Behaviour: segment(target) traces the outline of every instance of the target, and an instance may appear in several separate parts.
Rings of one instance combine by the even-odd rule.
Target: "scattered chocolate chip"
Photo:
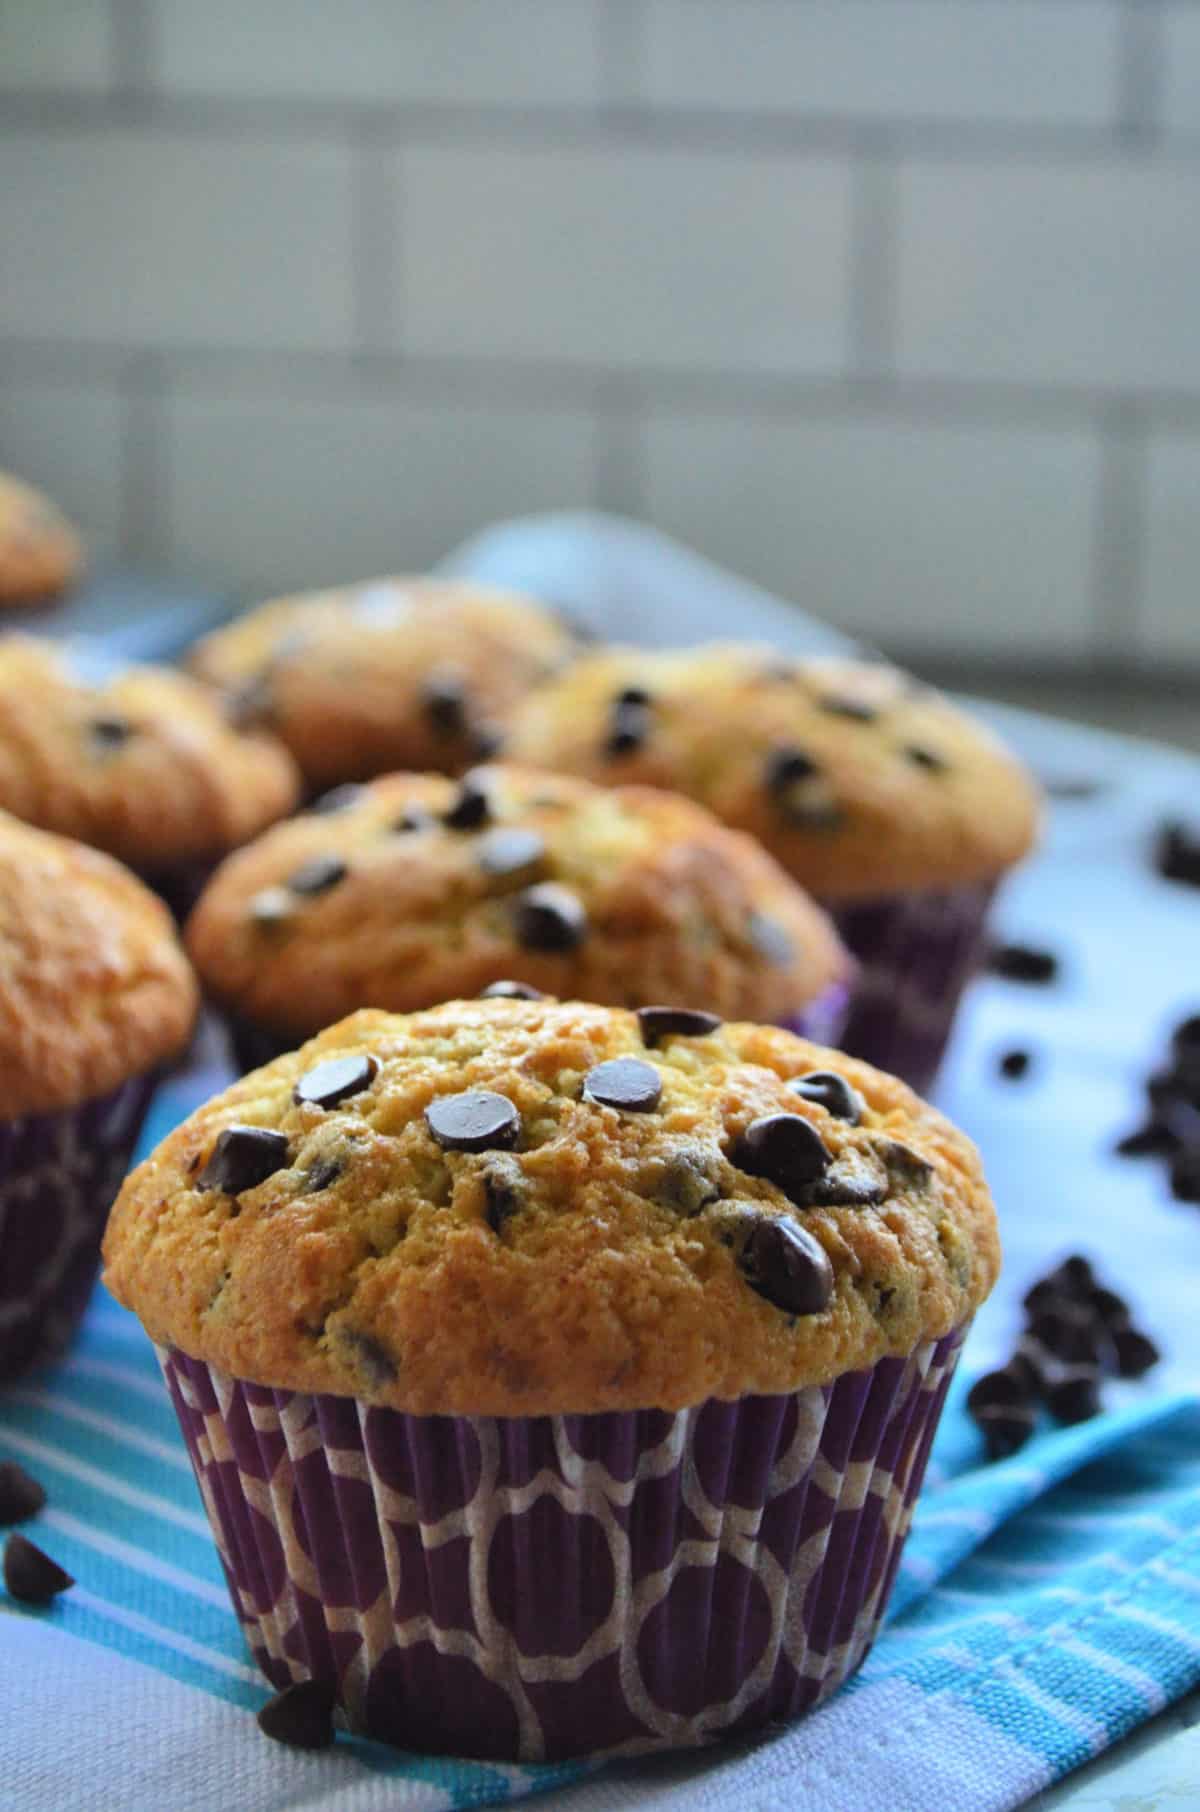
[[[473,1090],[435,1099],[425,1109],[425,1119],[431,1135],[442,1149],[471,1152],[508,1148],[515,1144],[520,1131],[520,1117],[514,1104],[505,1096],[486,1090]]]
[[[878,1205],[887,1199],[889,1188],[888,1173],[876,1155],[870,1151],[848,1147],[839,1154],[825,1171],[810,1184],[804,1194],[807,1206],[838,1206],[858,1208]]]
[[[505,740],[504,732],[498,725],[481,723],[475,726],[470,735],[470,752],[473,760],[486,761],[495,758],[502,751]]]
[[[624,1057],[605,1061],[589,1070],[583,1082],[583,1098],[597,1104],[628,1112],[652,1112],[658,1107],[662,1094],[662,1078],[654,1067],[636,1058]]]
[[[713,1174],[715,1155],[696,1148],[666,1153],[649,1161],[643,1172],[642,1185],[646,1192],[678,1213],[690,1217],[719,1200],[720,1190]]]
[[[1119,1294],[1107,1288],[1096,1286],[1091,1291],[1088,1298],[1090,1306],[1102,1325],[1111,1332],[1128,1324],[1129,1318],[1129,1310],[1126,1302]]]
[[[516,898],[513,904],[514,925],[519,942],[528,949],[550,952],[564,952],[576,948],[586,935],[589,926],[586,911],[578,896],[556,883],[543,883],[527,889]]]
[[[237,1195],[258,1185],[289,1163],[288,1139],[280,1132],[266,1128],[244,1125],[226,1127],[219,1135],[211,1155],[196,1181],[196,1187],[202,1190],[215,1190],[231,1195]]]
[[[483,1168],[481,1178],[484,1193],[485,1215],[489,1226],[496,1237],[501,1237],[506,1223],[520,1207],[524,1179],[520,1166],[515,1159],[496,1156]]]
[[[833,1273],[829,1258],[817,1238],[789,1218],[754,1215],[740,1254],[740,1265],[750,1287],[776,1307],[792,1314],[805,1315],[817,1313],[826,1308],[833,1291]]]
[[[257,924],[265,926],[278,924],[292,916],[295,910],[294,897],[287,888],[273,886],[262,890],[253,896],[248,903],[248,916]]]
[[[606,753],[615,757],[634,752],[646,742],[651,728],[651,717],[647,706],[639,703],[617,701],[612,711],[605,745]]]
[[[617,694],[614,701],[614,709],[647,709],[653,704],[652,696],[646,688],[636,685],[629,685],[622,688]]]
[[[289,1747],[307,1750],[320,1750],[330,1746],[334,1739],[333,1711],[336,1700],[336,1687],[330,1683],[318,1680],[295,1682],[272,1697],[257,1713],[258,1726],[266,1736]]]
[[[534,868],[544,860],[546,852],[543,837],[536,831],[519,827],[499,827],[483,835],[476,847],[476,858],[481,869],[490,876],[504,877]]]
[[[1100,1359],[1098,1331],[1093,1317],[1081,1306],[1060,1302],[1057,1307],[1038,1309],[1030,1319],[1029,1333],[1045,1352],[1064,1363],[1098,1366]]]
[[[7,1538],[3,1558],[4,1581],[9,1594],[19,1601],[32,1604],[47,1604],[57,1595],[75,1584],[73,1577],[21,1533],[13,1533]]]
[[[791,938],[778,922],[765,913],[753,912],[748,921],[747,930],[750,941],[756,950],[769,962],[784,968],[792,963],[794,954]]]
[[[1141,1377],[1157,1363],[1161,1356],[1158,1348],[1151,1338],[1133,1327],[1117,1328],[1112,1335],[1112,1341],[1118,1374],[1123,1378],[1136,1379]]]
[[[637,1009],[637,1017],[642,1038],[647,1048],[653,1048],[665,1039],[671,1037],[700,1037],[709,1035],[718,1030],[722,1022],[719,1016],[705,1011],[661,1006],[650,1006]]]
[[[1058,958],[1050,952],[1015,943],[997,943],[989,950],[986,966],[990,972],[1010,981],[1033,985],[1044,985],[1053,981],[1058,973]]]
[[[818,700],[819,707],[827,713],[862,722],[873,722],[880,714],[877,706],[865,700],[845,695],[825,695]]]
[[[304,1176],[304,1193],[317,1193],[328,1187],[343,1174],[344,1165],[340,1159],[330,1156],[320,1156],[310,1166]]]
[[[32,1517],[44,1507],[47,1495],[41,1484],[16,1462],[3,1460],[0,1464],[0,1527],[6,1527]]]
[[[1035,1413],[1032,1406],[1024,1404],[1007,1407],[999,1406],[980,1409],[973,1416],[983,1438],[988,1460],[1004,1459],[1019,1451],[1032,1436],[1035,1425]]]
[[[1045,1402],[1052,1416],[1063,1425],[1074,1425],[1093,1418],[1100,1413],[1099,1378],[1095,1369],[1081,1367],[1077,1372],[1046,1384],[1044,1391]]]
[[[1190,1014],[1177,1024],[1172,1034],[1171,1047],[1176,1065],[1187,1068],[1200,1062],[1200,1014]]]
[[[526,983],[502,978],[489,984],[481,992],[479,998],[499,998],[538,1001],[545,998],[543,992]]]
[[[804,1205],[807,1199],[804,1191],[831,1165],[831,1155],[813,1124],[799,1115],[780,1113],[758,1117],[748,1125],[734,1148],[732,1160],[739,1169],[773,1183],[792,1199]]]
[[[1009,1365],[981,1375],[970,1388],[966,1399],[968,1411],[973,1414],[982,1409],[1013,1408],[1027,1404],[1032,1394],[1027,1377],[1021,1372]]]
[[[1171,1157],[1181,1150],[1183,1142],[1180,1135],[1168,1125],[1152,1119],[1123,1137],[1114,1148],[1117,1154],[1126,1157]]]
[[[302,1075],[296,1084],[293,1093],[296,1102],[328,1109],[368,1088],[378,1073],[378,1060],[369,1052],[326,1059]]]
[[[1200,1203],[1200,1150],[1183,1150],[1174,1157],[1170,1169],[1170,1189],[1175,1199],[1192,1204]]]
[[[422,688],[421,697],[422,707],[431,726],[438,735],[450,737],[462,734],[467,724],[466,695],[462,679],[449,672],[430,675]]]
[[[330,789],[311,802],[307,809],[310,814],[321,815],[334,815],[351,808],[361,802],[366,795],[367,789],[360,785],[348,783]]]
[[[304,896],[316,896],[331,889],[343,880],[347,872],[346,864],[341,858],[331,855],[315,857],[305,862],[288,878],[287,885],[292,893]]]
[[[1070,1295],[1085,1296],[1094,1288],[1096,1282],[1093,1268],[1089,1260],[1082,1254],[1072,1254],[1062,1261],[1049,1276],[1049,1282]]]
[[[350,1350],[353,1362],[363,1373],[371,1389],[382,1389],[394,1381],[398,1374],[397,1364],[385,1346],[373,1336],[356,1329],[341,1327],[337,1331],[339,1341]]]
[[[1156,836],[1154,852],[1154,866],[1163,878],[1194,887],[1200,886],[1200,834],[1180,821],[1167,821],[1160,826]]]
[[[1014,1047],[1002,1052],[997,1062],[998,1073],[1007,1079],[1018,1080],[1025,1076],[1029,1070],[1032,1062],[1031,1053],[1024,1048]]]
[[[937,751],[923,744],[907,744],[902,752],[911,763],[930,773],[942,773],[948,771],[950,765],[947,759]]]
[[[876,1144],[876,1149],[887,1167],[891,1180],[903,1187],[921,1187],[928,1183],[934,1173],[934,1166],[920,1154],[901,1141],[886,1138]]]
[[[788,1090],[805,1100],[821,1106],[834,1117],[855,1126],[861,1122],[865,1106],[863,1097],[837,1072],[819,1070],[806,1073],[789,1080]]]
[[[767,760],[764,777],[767,791],[773,795],[785,794],[794,786],[815,776],[819,771],[816,763],[803,751],[793,745],[783,745],[771,751]]]
[[[409,807],[404,809],[392,823],[391,830],[396,834],[411,834],[432,828],[436,822],[432,814],[418,807]]]
[[[106,751],[113,751],[125,745],[133,735],[133,727],[127,719],[114,715],[92,719],[89,725],[89,734],[96,747]]]
[[[489,819],[491,811],[490,793],[483,781],[477,776],[469,773],[462,778],[456,800],[443,816],[443,821],[449,829],[469,831],[481,828]]]

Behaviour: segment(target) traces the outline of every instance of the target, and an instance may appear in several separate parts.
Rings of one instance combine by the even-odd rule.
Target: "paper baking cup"
[[[944,891],[892,896],[868,902],[828,906],[841,938],[859,965],[839,1043],[843,1050],[903,1079],[920,1093],[926,1092],[937,1074],[964,990],[984,954],[986,917],[996,887],[991,884]]]
[[[86,1306],[99,1267],[100,1241],[109,1209],[127,1169],[155,1083],[154,1075],[133,1078],[108,1095],[62,1113],[32,1116],[0,1124],[0,1378],[6,1378],[59,1352],[69,1342]]]
[[[962,1335],[962,1328],[911,1353],[800,1393],[711,1402],[677,1413],[651,1411],[528,1418],[415,1417],[336,1396],[277,1391],[234,1380],[176,1351],[158,1350],[224,1564],[233,1603],[257,1661],[274,1687],[317,1677],[334,1685],[348,1727],[409,1749],[525,1761],[691,1746],[799,1715],[834,1690],[864,1659],[881,1619]]]

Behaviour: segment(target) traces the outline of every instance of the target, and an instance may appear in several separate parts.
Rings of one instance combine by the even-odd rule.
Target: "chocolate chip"
[[[448,828],[463,831],[479,829],[489,820],[491,809],[490,795],[486,786],[478,776],[467,774],[460,783],[457,799],[443,815],[443,821]]]
[[[527,889],[517,897],[513,904],[514,925],[519,942],[526,948],[549,952],[564,952],[576,948],[587,934],[588,922],[586,911],[578,896],[556,883],[543,883]]]
[[[491,760],[499,754],[503,748],[505,740],[504,731],[496,724],[477,724],[471,733],[470,740],[470,751],[472,758],[481,761]]]
[[[378,1060],[369,1052],[326,1059],[301,1076],[292,1093],[296,1102],[328,1109],[368,1088],[379,1071]]]
[[[211,1155],[196,1181],[196,1187],[202,1190],[215,1190],[231,1195],[237,1195],[258,1185],[289,1163],[288,1139],[280,1132],[266,1128],[244,1125],[226,1127],[219,1135]]]
[[[1094,1320],[1085,1310],[1066,1303],[1061,1303],[1055,1308],[1040,1309],[1031,1317],[1029,1331],[1046,1352],[1065,1363],[1098,1366],[1100,1357],[1099,1344]]]
[[[789,1080],[788,1090],[805,1100],[821,1106],[834,1117],[856,1126],[861,1121],[865,1106],[863,1099],[844,1077],[835,1072],[818,1070],[806,1073]]]
[[[827,1253],[816,1238],[789,1218],[754,1215],[740,1255],[741,1268],[751,1288],[776,1307],[793,1314],[815,1314],[826,1308],[833,1291],[833,1272]]]
[[[344,1166],[340,1159],[330,1156],[320,1156],[310,1166],[304,1176],[304,1193],[317,1193],[328,1187],[342,1175]]]
[[[1128,1324],[1129,1318],[1129,1309],[1124,1299],[1117,1293],[1107,1288],[1096,1286],[1089,1294],[1089,1305],[1104,1327],[1111,1332]]]
[[[997,1070],[1005,1079],[1017,1080],[1027,1075],[1032,1060],[1030,1051],[1018,1047],[1014,1047],[1003,1052],[997,1062]]]
[[[74,1585],[73,1577],[21,1533],[13,1533],[6,1540],[3,1558],[3,1571],[6,1588],[13,1599],[32,1604],[47,1604],[58,1594]]]
[[[772,750],[768,756],[765,771],[765,784],[769,793],[776,795],[787,793],[792,787],[815,776],[819,770],[812,758],[794,745],[783,745]]]
[[[382,1389],[394,1381],[398,1374],[397,1364],[385,1346],[373,1336],[353,1328],[341,1327],[337,1329],[337,1338],[349,1351],[352,1363],[363,1373],[371,1389]]]
[[[888,1139],[879,1142],[875,1148],[887,1167],[891,1180],[902,1187],[922,1187],[928,1183],[934,1174],[934,1167],[928,1160],[901,1141]]]
[[[674,1211],[690,1217],[719,1200],[720,1191],[713,1174],[716,1155],[697,1148],[661,1154],[650,1160],[643,1169],[639,1184],[647,1194],[663,1203]]]
[[[426,680],[421,693],[422,707],[431,726],[437,734],[444,736],[460,735],[466,727],[467,718],[465,689],[460,677],[450,673],[433,674]]]
[[[1063,1424],[1072,1425],[1091,1419],[1101,1412],[1098,1374],[1090,1368],[1081,1368],[1077,1373],[1046,1385],[1044,1395],[1047,1406],[1054,1418]]]
[[[791,939],[785,930],[770,916],[761,912],[753,912],[750,917],[747,926],[748,937],[755,949],[769,962],[776,966],[784,967],[791,964],[794,953]]]
[[[638,1009],[637,1017],[642,1038],[647,1048],[652,1048],[668,1037],[699,1037],[711,1034],[719,1028],[722,1022],[719,1016],[705,1011],[661,1006],[650,1006]]]
[[[392,823],[391,830],[396,834],[411,834],[429,829],[437,822],[430,813],[418,807],[409,807],[404,809]]]
[[[89,734],[96,747],[109,753],[123,746],[133,735],[133,727],[127,719],[114,715],[92,719],[89,725]]]
[[[1118,1329],[1113,1333],[1112,1340],[1118,1374],[1123,1378],[1137,1379],[1141,1377],[1159,1361],[1161,1355],[1157,1346],[1147,1335],[1132,1327]]]
[[[1123,1137],[1114,1148],[1117,1154],[1126,1157],[1140,1157],[1144,1156],[1171,1157],[1181,1150],[1183,1142],[1179,1133],[1164,1122],[1151,1120]]]
[[[360,785],[348,783],[330,789],[311,802],[308,808],[309,814],[322,815],[334,815],[349,809],[358,804],[366,797],[367,789]]]
[[[6,1527],[32,1517],[42,1509],[47,1501],[43,1486],[15,1461],[1,1461],[0,1466],[0,1526]]]
[[[505,1096],[485,1090],[474,1090],[435,1099],[425,1109],[425,1119],[431,1135],[442,1149],[471,1152],[508,1148],[515,1144],[520,1131],[520,1117],[514,1104]]]
[[[288,878],[287,885],[293,893],[303,896],[316,896],[331,889],[344,879],[347,869],[345,862],[338,857],[330,855],[315,857],[305,862]]]
[[[942,773],[948,771],[950,764],[943,755],[923,744],[909,744],[904,747],[903,753],[912,764],[930,773]]]
[[[626,1057],[604,1061],[587,1072],[583,1086],[583,1098],[597,1104],[629,1112],[652,1112],[658,1107],[662,1094],[662,1080],[657,1069],[639,1059]]]
[[[1190,1014],[1177,1024],[1172,1035],[1171,1047],[1173,1056],[1177,1064],[1187,1067],[1200,1063],[1200,1014]]]
[[[516,1160],[497,1156],[483,1168],[481,1179],[484,1193],[485,1217],[493,1233],[501,1238],[506,1223],[520,1207],[524,1180],[522,1171]]]
[[[981,1375],[970,1388],[966,1399],[968,1411],[973,1415],[980,1410],[1001,1407],[1011,1408],[1028,1404],[1032,1393],[1026,1375],[1010,1366],[1006,1366]]]
[[[1048,1281],[1068,1295],[1084,1297],[1096,1286],[1093,1268],[1089,1260],[1081,1254],[1072,1254],[1062,1261],[1049,1275]]]
[[[1170,1188],[1175,1199],[1192,1204],[1200,1203],[1200,1152],[1186,1150],[1179,1153],[1170,1164]]]
[[[476,847],[476,858],[480,867],[486,874],[497,877],[509,876],[535,867],[544,860],[546,852],[543,837],[536,831],[519,827],[498,827],[483,836]]]
[[[488,984],[481,992],[479,998],[499,998],[538,1001],[546,998],[543,993],[529,984],[514,980],[502,979]]]
[[[622,688],[617,694],[614,701],[614,709],[629,708],[649,708],[653,702],[652,695],[646,688],[636,685],[629,685]]]
[[[642,704],[618,702],[613,708],[605,744],[606,753],[614,757],[634,752],[646,742],[651,728],[651,720],[649,710]]]
[[[1058,959],[1051,952],[1016,943],[999,943],[992,946],[988,954],[986,966],[990,972],[1012,982],[1035,985],[1044,985],[1053,981],[1058,973]]]
[[[831,1164],[831,1154],[810,1122],[798,1115],[778,1113],[760,1117],[750,1122],[734,1148],[732,1160],[739,1169],[773,1183],[792,1199],[803,1205],[806,1200],[805,1191]]]
[[[1155,839],[1154,866],[1163,878],[1194,887],[1200,886],[1200,834],[1180,821],[1167,821],[1160,826]]]
[[[878,1205],[888,1198],[889,1178],[886,1170],[874,1152],[848,1147],[837,1156],[826,1171],[812,1182],[804,1192],[806,1206],[841,1206],[857,1208]]]
[[[999,1460],[1009,1457],[1023,1447],[1033,1434],[1036,1420],[1033,1408],[1029,1404],[979,1409],[974,1418],[983,1438],[988,1460]]]
[[[329,1747],[334,1741],[333,1711],[336,1700],[336,1686],[320,1679],[295,1682],[278,1693],[259,1709],[257,1720],[259,1727],[266,1736],[287,1746],[305,1750],[319,1750]]]
[[[877,706],[865,700],[846,695],[826,695],[818,701],[819,707],[828,713],[861,722],[870,722],[875,720],[880,713]]]

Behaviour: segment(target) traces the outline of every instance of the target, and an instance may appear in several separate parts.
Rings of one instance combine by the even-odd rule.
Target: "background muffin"
[[[804,1710],[858,1664],[879,1621],[961,1334],[997,1272],[995,1219],[972,1145],[896,1081],[777,1030],[738,1025],[674,1034],[644,1015],[577,1004],[496,1000],[450,1004],[407,1019],[363,1012],[239,1083],[180,1127],[126,1184],[106,1235],[107,1281],[156,1341],[253,1651],[275,1683],[306,1677],[334,1684],[351,1724],[401,1744],[525,1758],[695,1743]]]
[[[127,862],[179,905],[195,895],[200,877],[224,854],[294,807],[299,797],[299,777],[289,753],[271,736],[231,725],[219,696],[188,676],[163,668],[130,665],[103,682],[92,683],[81,659],[32,638],[12,636],[0,639],[0,806],[26,821],[91,844]]]
[[[11,474],[0,470],[0,606],[18,606],[57,597],[79,574],[83,558],[81,542],[67,519],[45,495]]]
[[[320,787],[403,768],[456,773],[494,750],[498,726],[527,689],[559,670],[575,650],[572,636],[550,612],[530,599],[471,583],[400,577],[270,602],[201,641],[191,653],[194,672],[239,696],[243,708],[270,723],[292,750],[311,785]]]
[[[260,1060],[362,1005],[407,1010],[478,992],[503,978],[551,992],[617,1004],[648,1005],[665,999],[731,1016],[789,1020],[819,1006],[834,1013],[843,1005],[847,964],[828,919],[760,848],[687,800],[645,788],[601,789],[579,780],[499,764],[473,770],[459,783],[437,775],[392,775],[368,786],[339,788],[312,812],[270,831],[222,865],[188,922],[187,943],[207,987],[237,1017],[243,1061]]]
[[[0,1122],[0,1376],[8,1375],[61,1347],[81,1315],[97,1269],[102,1222],[131,1155],[153,1084],[155,1067],[186,1045],[196,1010],[196,987],[164,906],[130,874],[100,853],[25,826],[0,812],[0,1055],[4,1077],[4,1118]]]
[[[589,655],[519,708],[507,745],[512,756],[613,784],[633,781],[674,788],[758,839],[798,881],[830,908],[860,970],[845,1046],[923,1086],[933,1077],[961,990],[977,959],[986,909],[998,880],[1029,850],[1037,824],[1037,797],[1028,775],[996,739],[937,693],[889,667],[832,658],[792,661],[758,647],[717,644],[663,654],[621,648]]]

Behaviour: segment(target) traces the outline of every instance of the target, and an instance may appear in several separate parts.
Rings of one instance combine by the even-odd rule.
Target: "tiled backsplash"
[[[1200,669],[1200,0],[283,0],[0,0],[0,458],[48,484],[77,515],[99,551],[275,589],[427,563],[488,518],[587,503],[643,515],[705,551],[902,654]]]

